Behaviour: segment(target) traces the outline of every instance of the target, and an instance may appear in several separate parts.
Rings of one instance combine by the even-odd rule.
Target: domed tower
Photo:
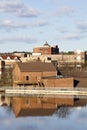
[[[43,46],[44,47],[52,47],[48,44],[47,40]]]

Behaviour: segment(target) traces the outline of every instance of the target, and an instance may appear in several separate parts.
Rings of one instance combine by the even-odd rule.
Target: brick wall
[[[46,55],[51,54],[51,47],[37,47],[39,48],[34,48],[33,51],[33,53],[41,53],[42,55]]]
[[[73,81],[74,82],[73,78],[56,78],[52,79],[43,79],[44,85],[47,87],[73,87],[74,85]]]

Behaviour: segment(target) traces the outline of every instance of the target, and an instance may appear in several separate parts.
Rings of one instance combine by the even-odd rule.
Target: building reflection
[[[19,117],[32,116],[50,116],[54,114],[58,115],[58,116],[63,118],[70,114],[69,108],[70,109],[72,107],[81,107],[86,105],[87,103],[87,98],[83,99],[84,98],[79,99],[81,98],[74,98],[73,96],[71,97],[43,97],[45,96],[41,97],[28,97],[30,96],[26,97],[10,97],[10,98],[8,97],[0,96],[0,105],[2,106],[6,106],[6,105],[13,109],[13,111],[15,115],[15,117]],[[3,105],[4,103],[5,105]]]
[[[64,112],[65,114],[64,110],[67,111],[69,107],[76,107],[74,106],[78,107],[86,105],[87,101],[87,99],[75,99],[72,97],[73,98],[58,97],[60,98],[56,97],[20,97],[22,98],[18,97],[13,97],[12,100],[12,106],[14,113],[16,117],[32,116],[45,116],[52,115],[58,111],[58,110],[62,110],[63,114]],[[67,115],[68,113],[68,112],[66,113]],[[62,109],[63,108],[65,109]]]

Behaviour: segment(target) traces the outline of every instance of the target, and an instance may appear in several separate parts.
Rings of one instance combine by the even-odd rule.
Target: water
[[[86,97],[85,99],[78,97],[80,98],[70,97],[31,97],[27,96],[23,97],[16,97],[2,96],[1,94],[0,99],[0,106],[1,104],[0,111],[0,130],[45,130],[43,129],[48,130],[87,130],[87,101]]]

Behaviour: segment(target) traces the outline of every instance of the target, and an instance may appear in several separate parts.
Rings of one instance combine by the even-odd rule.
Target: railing
[[[66,95],[71,96],[69,95],[77,96],[81,95],[79,96],[87,96],[87,88],[69,88],[71,87],[65,88],[63,88],[59,87],[61,88],[51,87],[3,87],[1,88],[0,89],[1,94],[3,92],[6,94],[26,94],[30,95],[31,93],[31,95],[35,94],[39,94],[39,95],[43,94],[54,95]]]
[[[14,86],[16,87],[10,86],[9,87],[7,86],[3,87],[0,87],[0,90],[4,90],[8,89],[15,90],[23,90],[21,89],[26,90],[40,90],[38,89],[43,90],[55,90],[68,91],[68,90],[75,91],[87,91],[87,88],[81,87],[83,88],[79,87],[78,88],[64,87],[45,87],[39,86],[41,87],[33,86]]]

